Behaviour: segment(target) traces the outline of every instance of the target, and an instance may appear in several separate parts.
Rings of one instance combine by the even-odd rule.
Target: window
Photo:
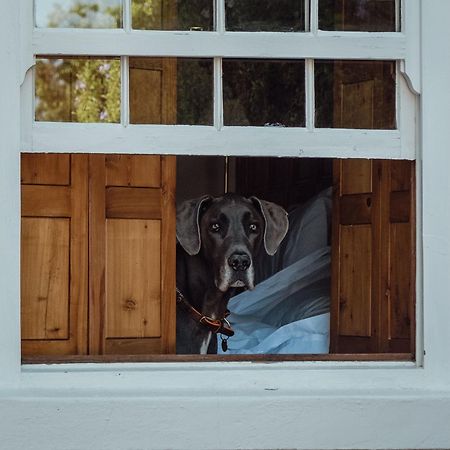
[[[367,233],[373,233],[372,245],[381,245],[380,233],[393,233],[386,253],[414,251],[414,165],[405,160],[415,159],[415,99],[401,70],[410,41],[400,32],[399,5],[394,1],[370,2],[366,9],[358,10],[355,2],[306,2],[296,10],[290,2],[279,2],[279,15],[268,13],[259,17],[252,2],[195,2],[195,8],[187,9],[185,2],[155,2],[150,12],[147,2],[131,1],[118,6],[99,1],[89,23],[76,19],[86,15],[59,4],[73,20],[59,19],[42,26],[45,13],[37,7],[34,51],[37,59],[34,82],[29,73],[23,94],[35,87],[35,96],[24,97],[24,110],[36,119],[23,128],[24,151],[32,152],[22,158],[45,158],[38,163],[64,169],[69,182],[35,180],[22,182],[31,199],[38,185],[65,186],[65,190],[73,193],[77,164],[85,164],[83,172],[101,183],[96,186],[81,182],[88,197],[103,189],[101,209],[114,215],[97,218],[84,206],[91,230],[103,228],[105,220],[123,216],[113,204],[126,204],[133,189],[138,196],[156,188],[170,196],[163,183],[174,183],[173,177],[161,169],[172,160],[167,156],[188,154],[236,156],[236,164],[246,167],[242,155],[329,158],[353,158],[348,161],[334,161],[334,176],[343,187],[335,201],[339,206],[342,229],[333,232],[345,248],[358,248],[369,241]],[[345,335],[362,342],[378,324],[356,315],[381,313],[359,285],[366,307],[354,312],[351,307],[339,313],[345,325],[335,332],[349,353]],[[33,233],[67,235],[66,242],[53,242],[61,265],[68,260],[71,242],[66,217],[60,215],[52,224],[37,212],[41,224],[37,227],[32,213],[26,213],[23,231],[32,241]],[[112,182],[110,172],[124,173],[142,164],[160,166],[159,184],[144,186],[138,181],[126,179]],[[343,273],[355,267],[365,268],[367,277],[376,285],[381,277],[405,280],[398,267],[383,263],[388,274],[372,273],[371,262],[343,259],[338,264]],[[100,237],[102,258],[117,260],[111,242],[128,231],[119,228],[123,223],[116,222]],[[111,354],[127,353],[131,341],[120,320],[110,331]],[[388,200],[394,209],[386,222],[375,232],[367,215],[379,214]],[[413,267],[410,271],[404,288],[409,300],[401,308],[408,321],[415,315],[410,302]],[[414,353],[409,345],[375,344],[378,352]],[[144,221],[162,220],[161,216],[128,214],[137,222],[126,226],[157,226]],[[376,28],[367,30],[367,16],[382,11]],[[414,329],[401,323],[397,330],[402,339],[409,339]],[[158,325],[149,323],[142,339],[159,335]],[[42,91],[49,87],[48,80],[57,80],[58,91],[54,97]],[[67,329],[55,327],[55,340],[67,341]],[[341,296],[355,288],[342,282],[335,288]],[[90,97],[89,108],[76,109],[84,95]],[[58,312],[63,318],[78,308],[68,303],[67,309]],[[354,351],[364,353],[370,351],[371,345],[362,344]],[[86,314],[88,302],[92,313],[98,306],[87,301],[80,314]],[[97,329],[85,331],[85,335],[92,343]],[[383,171],[386,185],[377,184],[377,174]],[[59,153],[53,158],[33,154],[42,152]],[[49,338],[32,333],[29,341]],[[395,231],[397,221],[407,233]],[[394,205],[408,205],[406,211]],[[376,255],[373,247],[365,253]],[[399,157],[403,162],[388,162]]]

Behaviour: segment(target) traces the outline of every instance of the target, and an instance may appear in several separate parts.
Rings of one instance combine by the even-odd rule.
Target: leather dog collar
[[[208,316],[205,316],[190,304],[178,288],[176,288],[176,298],[177,304],[185,310],[195,321],[209,329],[212,333],[224,335],[230,337],[234,335],[234,331],[232,330],[231,326],[225,317],[221,319],[214,319]]]

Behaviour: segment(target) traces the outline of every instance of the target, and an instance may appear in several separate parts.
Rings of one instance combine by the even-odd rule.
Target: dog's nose
[[[251,263],[250,258],[247,254],[243,253],[233,253],[228,259],[228,263],[231,268],[236,271],[244,271],[248,269]]]

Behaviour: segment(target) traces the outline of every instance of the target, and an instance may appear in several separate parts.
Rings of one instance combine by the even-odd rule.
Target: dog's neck
[[[200,257],[196,255],[190,256],[186,255],[187,261],[185,268],[186,272],[182,280],[177,281],[178,286],[186,297],[191,305],[203,314],[215,318],[220,318],[224,317],[229,299],[233,294],[235,289],[231,288],[226,292],[221,292],[216,286],[214,280],[214,274],[210,266]]]

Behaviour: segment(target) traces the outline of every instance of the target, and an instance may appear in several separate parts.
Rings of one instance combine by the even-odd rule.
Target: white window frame
[[[447,0],[418,3],[421,7],[420,26],[413,25],[406,40],[419,42],[423,61],[407,58],[409,44],[405,46],[404,66],[414,68],[409,81],[417,91],[422,90],[420,114],[417,119],[418,150],[416,154],[419,186],[422,174],[425,181],[418,191],[418,333],[419,349],[426,348],[426,355],[416,363],[394,362],[289,362],[266,364],[245,363],[91,364],[20,366],[20,152],[24,150],[45,151],[37,146],[35,130],[30,133],[26,106],[20,103],[20,86],[36,41],[19,30],[26,24],[20,12],[30,7],[27,0],[3,3],[0,18],[0,99],[0,122],[2,129],[0,144],[0,190],[2,209],[0,224],[1,256],[0,269],[0,395],[1,435],[5,448],[111,449],[158,448],[446,448],[450,441],[450,359],[448,354],[450,305],[448,297],[450,290],[450,218],[449,197],[450,140],[448,130],[450,111],[450,57],[448,53],[450,4]],[[407,14],[413,2],[408,1],[404,7]]]
[[[146,153],[298,156],[309,157],[358,157],[414,159],[416,154],[415,118],[417,113],[416,98],[420,83],[420,73],[414,69],[419,58],[419,47],[415,34],[407,32],[408,26],[417,28],[419,13],[418,3],[410,4],[402,16],[402,32],[380,33],[319,31],[317,22],[318,0],[311,0],[310,17],[308,31],[296,33],[255,32],[225,32],[224,0],[217,0],[216,17],[217,31],[209,32],[131,30],[130,24],[130,0],[125,0],[124,28],[107,30],[89,29],[34,29],[31,37],[32,45],[27,56],[28,64],[33,64],[33,55],[75,55],[122,56],[122,124],[89,124],[30,122],[28,130],[23,130],[22,145],[25,152],[101,152],[106,147],[110,153]],[[209,57],[215,60],[214,126],[152,125],[130,125],[128,115],[128,60],[129,56]],[[397,60],[404,76],[397,76],[397,130],[384,130],[321,129],[314,127],[313,61],[323,59]],[[248,127],[224,126],[221,114],[222,106],[220,58],[245,58],[306,59],[306,126],[302,128]],[[29,70],[24,85],[24,116],[33,117],[32,90],[33,78]],[[24,17],[24,22],[29,24],[34,18]]]

